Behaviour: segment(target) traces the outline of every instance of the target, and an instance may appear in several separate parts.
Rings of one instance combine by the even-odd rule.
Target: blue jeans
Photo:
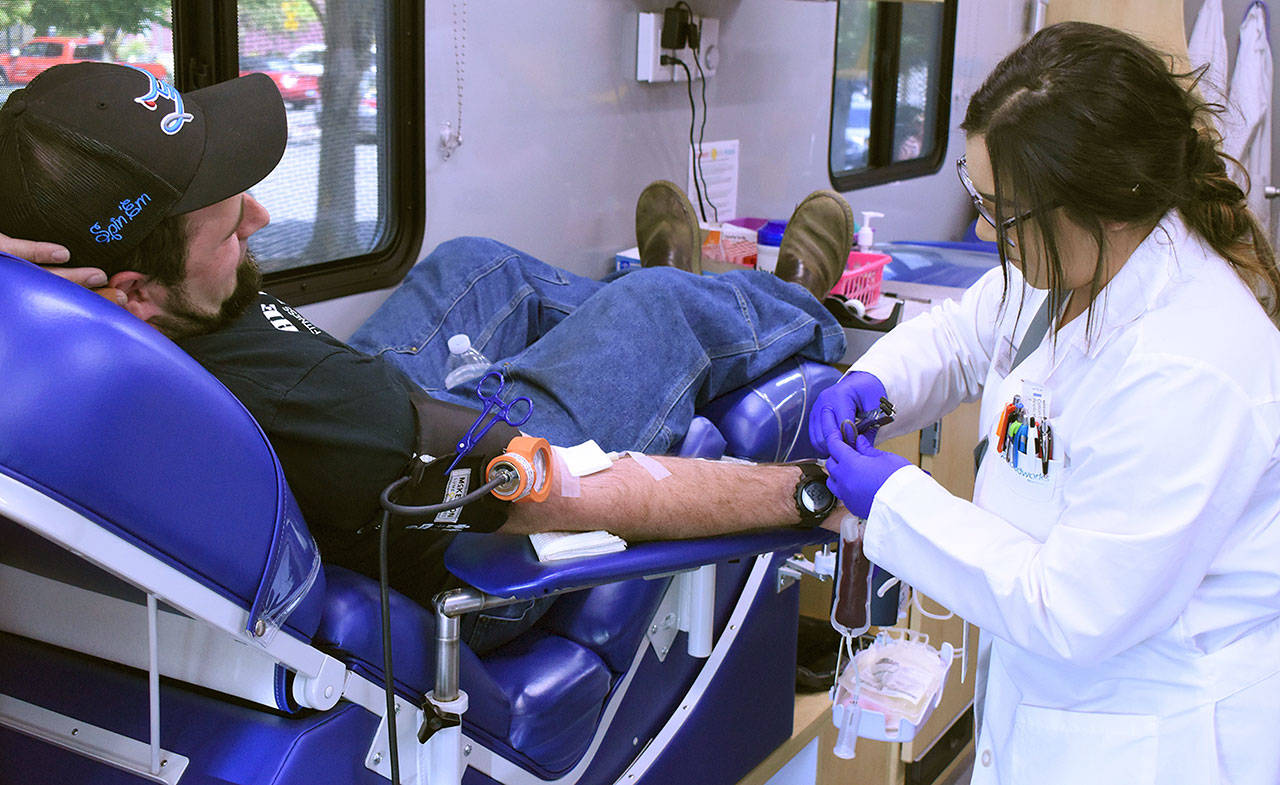
[[[741,271],[702,277],[671,268],[642,268],[606,283],[565,272],[499,242],[481,238],[460,238],[443,243],[412,270],[394,294],[356,331],[349,344],[365,353],[382,355],[434,397],[478,408],[475,392],[465,387],[452,392],[443,389],[449,337],[463,332],[508,380],[507,399],[520,394],[533,400],[532,416],[522,430],[567,447],[594,438],[604,450],[638,450],[659,455],[681,441],[696,409],[718,396],[749,383],[793,355],[830,363],[842,357],[845,336],[836,321],[810,293],[767,272]]]
[[[511,605],[503,606],[465,615],[460,621],[460,638],[474,654],[483,655],[511,641],[531,628],[550,608],[556,598],[551,596],[519,601]]]

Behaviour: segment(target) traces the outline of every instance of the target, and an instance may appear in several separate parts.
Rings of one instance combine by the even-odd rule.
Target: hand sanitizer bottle
[[[856,234],[855,244],[859,253],[869,253],[874,243],[874,231],[870,224],[872,218],[884,217],[884,214],[873,211],[862,211],[863,222]]]

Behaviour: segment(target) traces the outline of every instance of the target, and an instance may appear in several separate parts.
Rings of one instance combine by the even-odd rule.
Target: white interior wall
[[[441,241],[466,233],[494,237],[572,271],[597,278],[611,268],[613,251],[634,245],[634,198],[647,182],[660,178],[686,184],[689,108],[684,84],[649,85],[635,81],[636,13],[661,10],[666,0],[467,0],[462,145],[447,161],[434,145],[441,123],[457,118],[453,20],[455,0],[427,0],[427,110],[426,233],[423,255]],[[720,18],[720,69],[707,85],[707,140],[741,139],[739,214],[785,218],[808,191],[830,187],[826,164],[837,3],[793,0],[689,0],[698,14]],[[958,238],[970,212],[950,164],[963,150],[958,127],[968,98],[997,60],[1023,40],[1025,25],[1025,0],[960,0],[948,160],[937,174],[847,193],[854,210],[872,209],[888,214],[877,226],[878,240]],[[346,337],[387,295],[375,292],[307,306],[307,316],[339,337]]]

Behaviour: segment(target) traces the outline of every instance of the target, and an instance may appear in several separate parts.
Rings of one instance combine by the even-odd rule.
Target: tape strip
[[[553,450],[564,462],[568,473],[578,477],[586,476],[608,468],[612,465],[612,459],[597,444],[594,439],[572,447],[565,447],[553,446]]]
[[[640,466],[646,470],[655,481],[660,481],[672,475],[671,472],[655,459],[642,453],[634,451],[628,451],[626,454],[636,461]]]
[[[567,498],[577,498],[581,496],[580,481],[571,471],[561,455],[561,449],[553,446],[552,450],[553,460],[555,464],[555,475],[560,478],[560,496]]]

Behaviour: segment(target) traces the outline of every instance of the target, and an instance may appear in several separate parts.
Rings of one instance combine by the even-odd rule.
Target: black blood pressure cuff
[[[417,434],[415,450],[418,455],[439,456],[455,452],[457,443],[469,430],[479,414],[478,410],[432,398],[420,389],[414,388],[410,390],[410,397],[416,416]],[[504,452],[511,439],[520,435],[520,431],[502,421],[494,422],[488,431],[475,445],[474,451],[495,456]]]
[[[415,459],[408,473],[410,480],[393,494],[392,502],[398,505],[416,507],[442,504],[460,498],[485,484],[485,472],[487,465],[498,453],[479,454],[474,450],[446,474],[445,470],[453,462],[455,455],[451,453],[428,463]],[[485,533],[495,531],[506,522],[511,503],[500,500],[490,493],[485,493],[476,499],[460,507],[435,513],[421,514],[393,514],[391,518],[391,531],[403,530],[472,531]]]

